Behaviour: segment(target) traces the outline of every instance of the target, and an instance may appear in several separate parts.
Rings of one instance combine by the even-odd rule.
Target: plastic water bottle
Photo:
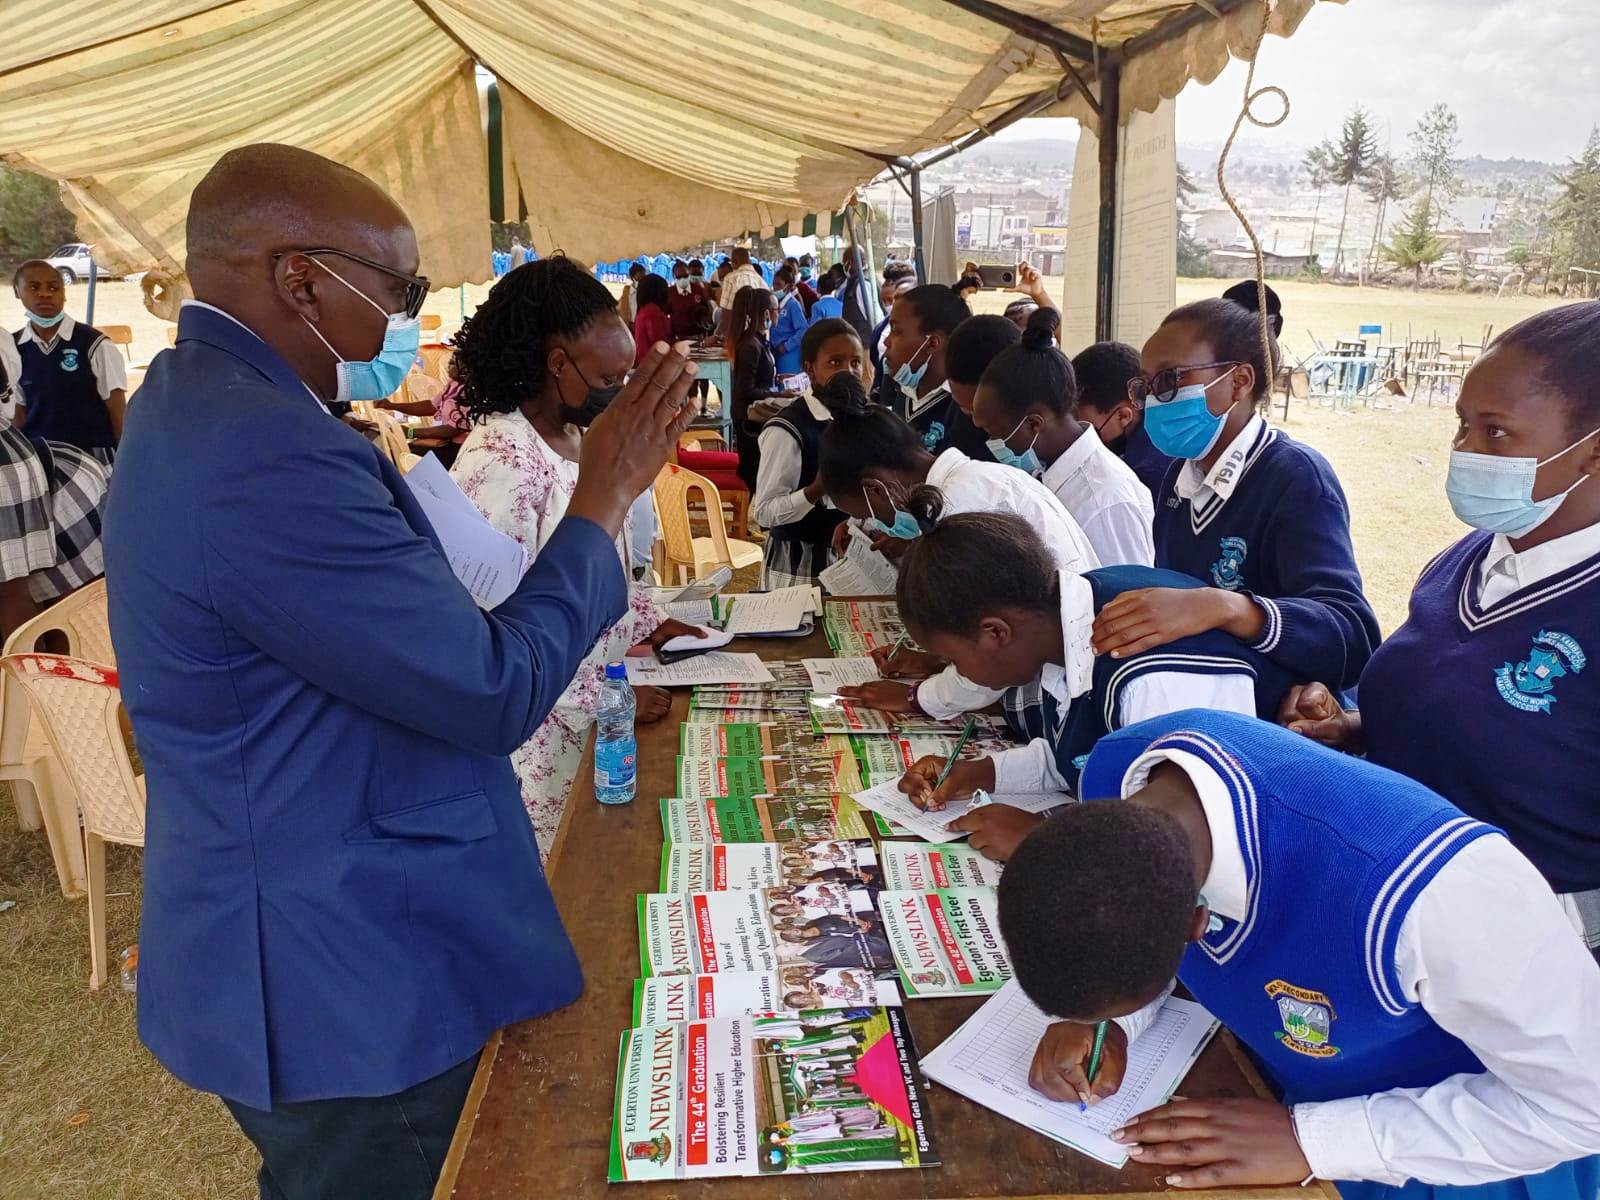
[[[597,799],[603,804],[624,804],[633,801],[636,793],[636,773],[635,702],[622,662],[608,664],[596,712],[597,727],[594,758],[595,775],[594,788]]]

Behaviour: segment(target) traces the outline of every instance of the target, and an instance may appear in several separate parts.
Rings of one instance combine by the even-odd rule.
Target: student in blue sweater
[[[775,360],[777,375],[781,378],[800,373],[804,368],[801,343],[809,323],[802,300],[795,289],[796,281],[794,269],[785,264],[774,273],[772,292],[778,310],[769,334],[769,341]]]
[[[1034,1088],[1057,1101],[1097,1100],[1121,1085],[1131,1044],[1147,1029],[1175,977],[1245,1045],[1277,1099],[1174,1100],[1136,1118],[1113,1135],[1138,1162],[1158,1165],[1168,1186],[1198,1188],[1337,1180],[1344,1200],[1594,1200],[1600,1178],[1600,969],[1581,949],[1539,873],[1504,836],[1410,779],[1236,714],[1190,711],[1125,728],[1101,738],[1083,770],[1083,794],[1098,802],[1070,806],[1038,827],[1012,854],[999,884],[999,921],[1020,989],[1056,1019],[1039,1043],[1029,1075]],[[1110,1021],[1099,1072],[1092,1085],[1084,1073],[1096,1022]]]
[[[1269,395],[1271,376],[1256,314],[1228,300],[1214,298],[1175,309],[1142,349],[1143,375],[1130,382],[1130,397],[1144,405],[1144,427],[1157,449],[1178,458],[1154,498],[1155,563],[1209,584],[1199,593],[1149,588],[1121,597],[1098,617],[1095,650],[1118,657],[1149,650],[1180,637],[1217,629],[1238,638],[1301,680],[1324,680],[1340,690],[1354,686],[1380,638],[1376,617],[1364,596],[1350,538],[1348,505],[1333,470],[1320,454],[1268,426],[1256,409]]]
[[[1027,745],[959,763],[936,788],[945,760],[934,755],[915,762],[899,785],[920,805],[936,810],[977,790],[1022,793],[1076,790],[1082,760],[1106,731],[1191,706],[1270,717],[1289,686],[1289,676],[1230,637],[1214,632],[1183,638],[1160,650],[1117,661],[1093,653],[1089,639],[1094,614],[1131,587],[1194,588],[1194,581],[1150,567],[1126,565],[1079,571],[1059,569],[1028,522],[1006,513],[970,513],[942,518],[942,498],[936,488],[914,488],[906,504],[922,531],[901,562],[895,597],[909,634],[932,653],[949,661],[964,678],[988,689],[1017,689],[1037,681],[1039,701]],[[1041,819],[1010,806],[996,805],[977,810],[952,826],[970,832],[973,848],[998,859]]]
[[[1474,530],[1427,565],[1412,594],[1408,619],[1374,654],[1361,678],[1361,711],[1344,712],[1323,683],[1295,690],[1283,717],[1292,727],[1329,744],[1357,751],[1438,791],[1469,814],[1502,827],[1551,883],[1591,949],[1600,954],[1600,675],[1590,662],[1600,649],[1600,470],[1600,303],[1588,302],[1542,312],[1503,332],[1467,374],[1457,404],[1460,419],[1445,488],[1457,516]]]

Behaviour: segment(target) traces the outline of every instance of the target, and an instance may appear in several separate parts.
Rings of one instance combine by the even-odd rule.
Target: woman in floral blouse
[[[520,541],[535,556],[561,521],[578,478],[582,432],[616,395],[635,360],[635,343],[608,289],[583,267],[560,255],[535,261],[501,279],[457,336],[453,368],[462,386],[461,405],[473,424],[452,469],[456,481],[493,526]],[[604,667],[643,641],[657,646],[676,635],[702,631],[669,618],[642,589],[634,585],[629,610],[596,645],[548,718],[512,758],[543,858],[553,842],[595,710]],[[670,704],[668,694],[658,688],[635,688],[640,723],[662,719]],[[630,564],[625,531],[616,544],[625,569]]]

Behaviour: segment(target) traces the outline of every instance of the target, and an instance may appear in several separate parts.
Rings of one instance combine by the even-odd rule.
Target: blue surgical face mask
[[[385,316],[387,322],[383,342],[377,355],[371,360],[357,362],[345,361],[309,320],[305,322],[315,335],[338,361],[336,370],[337,390],[331,402],[372,401],[385,398],[397,392],[416,359],[420,341],[420,319],[400,313],[391,314],[329,267],[312,259],[319,266]]]
[[[1207,391],[1218,383],[1232,378],[1231,371],[1205,385],[1195,384],[1178,388],[1170,400],[1158,401],[1152,396],[1146,401],[1144,425],[1146,432],[1157,449],[1168,456],[1190,460],[1203,458],[1214,446],[1223,429],[1227,413],[1233,404],[1220,415],[1210,413],[1207,402]]]
[[[1532,497],[1538,468],[1560,458],[1600,432],[1597,428],[1556,454],[1542,460],[1521,456],[1500,456],[1464,451],[1452,451],[1446,484],[1446,494],[1457,517],[1473,528],[1518,538],[1532,532],[1556,512],[1567,495],[1590,478],[1586,473],[1565,490],[1538,501]]]
[[[1038,433],[1021,454],[1012,450],[1007,443],[1025,423],[1025,418],[1004,438],[992,438],[987,440],[986,445],[997,463],[1015,467],[1037,477],[1043,473],[1044,467],[1035,449]]]
[[[28,309],[28,319],[34,325],[41,328],[53,328],[59,325],[67,315],[64,309],[52,317],[45,317],[37,315]]]
[[[893,380],[907,397],[908,401],[915,401],[917,397],[917,390],[931,362],[931,356],[920,367],[912,368],[911,363],[928,343],[929,337],[925,337],[911,357],[896,370],[893,376]]]
[[[921,531],[917,521],[913,515],[897,506],[893,510],[893,524],[885,524],[872,512],[874,511],[864,483],[861,491],[870,515],[863,525],[870,532],[880,532],[890,537],[905,540],[911,540],[920,536]],[[893,500],[888,491],[882,484],[878,484],[892,504]]]
[[[787,299],[790,294],[788,290],[779,289],[773,291],[774,300],[781,310]]]

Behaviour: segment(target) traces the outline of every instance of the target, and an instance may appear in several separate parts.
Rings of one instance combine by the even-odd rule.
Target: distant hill
[[[1032,165],[1040,168],[1053,167],[1069,170],[1073,164],[1077,141],[1075,134],[1058,138],[1015,140],[989,140],[979,144],[959,156],[959,161],[965,164],[1017,169]],[[1062,122],[1066,125],[1075,125],[1069,122]]]

